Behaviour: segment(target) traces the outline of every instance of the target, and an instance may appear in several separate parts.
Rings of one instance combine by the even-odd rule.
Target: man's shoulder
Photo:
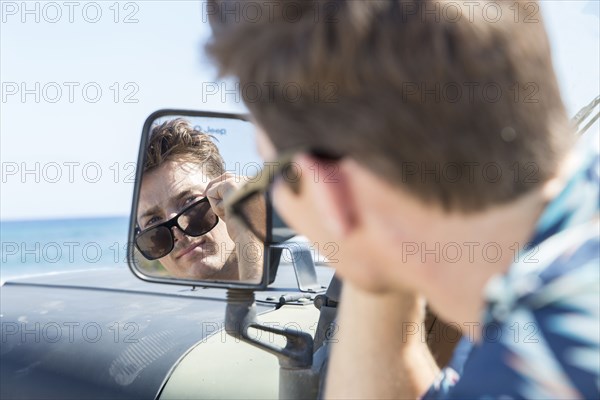
[[[502,321],[513,310],[519,307],[523,307],[533,310],[540,309],[554,303],[567,301],[572,296],[583,290],[593,289],[592,283],[598,283],[600,256],[600,227],[597,217],[587,222],[563,230],[540,243],[523,251],[507,273],[493,277],[488,283],[485,290],[485,297],[488,304],[488,319]]]
[[[599,296],[600,288],[600,247],[599,226],[597,220],[568,229],[544,241],[511,268],[511,273],[498,283],[489,298],[486,322],[483,328],[481,341],[474,349],[454,393],[471,394],[478,388],[478,383],[489,378],[486,366],[493,364],[494,383],[479,389],[493,396],[505,395],[520,398],[584,398],[597,395],[600,372],[600,308]]]
[[[594,218],[583,223],[564,229],[523,253],[507,274],[492,279],[486,289],[487,307],[480,340],[474,347],[466,363],[460,381],[450,390],[449,397],[508,396],[515,398],[578,398],[597,397],[600,372],[600,267],[600,240],[598,219]]]
[[[600,278],[600,227],[597,217],[588,222],[572,228],[566,229],[560,233],[551,237],[531,250],[530,254],[522,259],[520,264],[514,266],[517,270],[521,267],[525,272],[521,274],[517,272],[512,284],[518,286],[529,285],[530,291],[524,290],[519,294],[517,302],[535,310],[556,303],[565,303],[582,291],[598,290],[598,282]],[[523,265],[527,260],[536,264],[531,268],[523,268]],[[598,301],[592,304],[598,305]]]

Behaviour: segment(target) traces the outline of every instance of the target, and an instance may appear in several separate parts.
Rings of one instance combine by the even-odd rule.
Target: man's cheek
[[[208,240],[204,243],[203,248],[203,253],[206,255],[213,255],[218,253],[220,248],[220,245],[216,242],[212,240]]]

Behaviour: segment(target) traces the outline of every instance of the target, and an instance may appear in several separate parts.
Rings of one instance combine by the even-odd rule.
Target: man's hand
[[[229,236],[235,242],[241,239],[242,235],[250,234],[243,223],[230,215],[227,215],[224,205],[224,200],[241,187],[245,182],[245,178],[228,173],[225,173],[211,181],[207,186],[206,191],[206,195],[215,214],[226,223]]]
[[[246,181],[245,177],[233,175],[234,174],[226,173],[211,181],[207,186],[206,191],[206,195],[213,210],[218,217],[225,223],[229,236],[235,244],[239,270],[239,277],[241,281],[248,281],[256,283],[260,282],[262,277],[263,257],[263,244],[259,242],[255,235],[247,229],[244,223],[234,216],[228,214],[224,206],[225,200],[241,187]],[[264,207],[257,207],[255,218],[264,220],[266,226],[266,212]]]

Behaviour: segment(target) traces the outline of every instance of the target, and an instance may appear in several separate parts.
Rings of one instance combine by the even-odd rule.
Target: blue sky
[[[0,80],[2,84],[2,98],[0,104],[0,157],[2,168],[0,199],[0,219],[24,219],[116,215],[127,215],[130,209],[133,186],[130,178],[137,155],[142,125],[147,115],[158,108],[182,108],[221,111],[245,111],[241,101],[234,95],[210,94],[216,78],[215,70],[202,54],[202,47],[209,34],[208,26],[203,21],[203,2],[190,1],[80,2],[71,10],[60,1],[57,7],[45,2],[3,2],[0,30]],[[553,47],[555,63],[565,102],[571,115],[600,93],[599,1],[543,1],[541,6]],[[219,82],[220,88],[233,89],[233,82]],[[23,99],[22,88],[30,91]],[[23,3],[30,12],[24,14]]]

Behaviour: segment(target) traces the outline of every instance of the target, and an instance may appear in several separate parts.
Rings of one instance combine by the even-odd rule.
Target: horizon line
[[[60,221],[77,220],[100,219],[123,218],[129,218],[129,214],[123,214],[119,215],[96,215],[68,216],[54,216],[30,217],[4,218],[0,217],[0,222],[23,222],[46,221]]]

